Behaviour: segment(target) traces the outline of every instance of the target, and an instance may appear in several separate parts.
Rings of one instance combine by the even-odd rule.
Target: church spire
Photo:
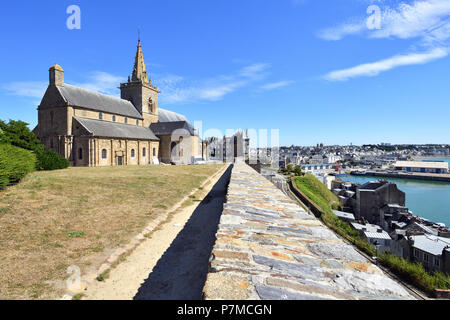
[[[138,41],[137,53],[136,54],[134,67],[132,77],[132,82],[139,81],[143,83],[150,83],[148,77],[142,49],[140,39]]]

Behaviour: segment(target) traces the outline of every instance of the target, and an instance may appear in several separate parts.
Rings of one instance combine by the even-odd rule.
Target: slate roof
[[[130,125],[104,121],[98,120],[88,119],[75,117],[76,120],[87,130],[94,136],[99,137],[124,138],[146,140],[160,140],[155,135],[150,128],[141,126]]]
[[[130,101],[102,94],[67,84],[63,86],[57,86],[57,88],[64,99],[72,106],[82,107],[102,112],[111,113],[134,118],[143,119],[142,116]]]
[[[187,118],[184,116],[180,114],[167,110],[160,108],[159,109],[158,113],[159,117],[159,122],[178,122],[183,121],[188,122]]]
[[[150,129],[157,135],[171,135],[174,131],[183,129],[190,133],[188,134],[194,135],[195,133],[193,126],[186,121],[178,121],[176,122],[163,122],[153,123],[150,125]]]
[[[335,210],[332,211],[340,218],[343,218],[348,219],[355,220],[355,216],[353,214],[341,211]]]
[[[421,235],[417,236],[412,236],[414,242],[413,247],[436,256],[442,255],[443,250],[448,246],[450,246],[450,239],[436,236],[426,235]]]
[[[379,239],[392,240],[392,239],[387,232],[383,231],[384,232],[364,232],[365,237],[368,238],[375,239]]]
[[[366,190],[373,191],[385,185],[387,183],[385,182],[375,182],[371,181],[373,182],[368,182],[359,187],[360,190]]]

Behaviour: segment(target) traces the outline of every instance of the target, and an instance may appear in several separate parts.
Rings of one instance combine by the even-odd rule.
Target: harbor
[[[450,227],[450,183],[428,179],[413,179],[409,176],[407,178],[392,176],[391,177],[370,175],[369,174],[359,175],[349,175],[338,176],[337,179],[341,181],[345,181],[363,184],[370,181],[375,181],[383,177],[383,179],[396,184],[406,195],[406,205],[415,215],[438,223],[443,223]]]

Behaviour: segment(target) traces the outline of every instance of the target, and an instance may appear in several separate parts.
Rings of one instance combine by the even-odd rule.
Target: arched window
[[[51,125],[53,128],[54,120],[54,111],[51,111],[50,114],[51,121]]]
[[[150,96],[148,104],[149,105],[149,109],[150,113],[154,113],[154,105],[153,100]]]
[[[116,117],[114,114],[112,117],[112,121],[115,122],[116,122]]]
[[[153,157],[157,156],[156,155],[156,148],[153,148]]]
[[[125,124],[128,124],[128,118],[126,116],[124,120]]]
[[[145,156],[146,158],[146,148],[143,148],[143,154],[142,152],[144,158]]]
[[[136,120],[136,124],[138,127],[139,124],[139,120]]]
[[[79,160],[82,160],[83,158],[83,149],[81,148],[79,148],[78,153]]]
[[[108,150],[104,149],[102,151],[102,159],[107,159],[107,151]]]
[[[103,120],[103,114],[101,111],[99,114],[99,120]]]
[[[131,151],[131,158],[134,158],[135,156],[135,151],[133,148]]]

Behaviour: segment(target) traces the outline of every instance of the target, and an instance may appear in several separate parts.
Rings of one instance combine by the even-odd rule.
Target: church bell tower
[[[131,80],[129,76],[128,82],[120,84],[121,96],[122,99],[130,101],[141,114],[144,119],[144,126],[148,126],[152,123],[158,122],[158,94],[160,93],[157,87],[152,85],[148,76],[143,54],[141,43],[139,38],[137,49]]]

